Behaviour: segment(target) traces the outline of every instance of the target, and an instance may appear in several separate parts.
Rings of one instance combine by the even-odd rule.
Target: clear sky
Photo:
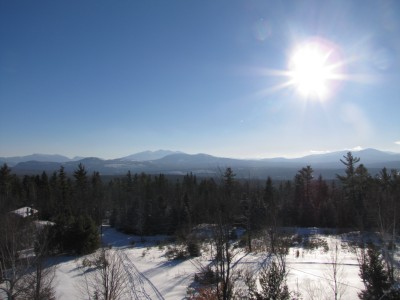
[[[146,150],[168,149],[192,153],[206,153],[218,156],[245,158],[253,157],[298,156],[316,152],[371,147],[400,153],[400,1],[278,1],[192,0],[144,1],[62,0],[36,1],[0,0],[0,156],[14,156],[38,153],[115,158]],[[324,81],[329,96],[319,97],[301,94],[293,74],[293,57],[295,50],[311,41],[312,45],[318,45],[336,73]],[[306,70],[311,69],[314,62],[305,59]],[[311,78],[311,86],[317,84]]]

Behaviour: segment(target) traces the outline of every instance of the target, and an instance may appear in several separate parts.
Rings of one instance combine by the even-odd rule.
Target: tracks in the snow
[[[128,278],[130,287],[130,294],[132,299],[140,300],[143,299],[157,299],[164,300],[164,298],[158,290],[150,280],[141,272],[139,270],[128,256],[124,251],[118,250],[117,252],[122,262]]]

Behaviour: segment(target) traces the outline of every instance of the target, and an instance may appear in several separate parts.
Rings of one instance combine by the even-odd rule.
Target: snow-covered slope
[[[194,274],[199,271],[199,266],[207,266],[211,260],[211,250],[205,246],[201,257],[184,260],[169,260],[166,255],[167,245],[161,247],[160,241],[167,241],[167,236],[145,237],[146,242],[141,242],[139,237],[126,235],[108,227],[103,233],[103,243],[112,247],[112,251],[118,252],[130,273],[129,277],[132,282],[128,282],[132,291],[138,299],[184,299],[187,295],[188,288],[193,282]],[[287,264],[289,271],[288,284],[291,291],[299,291],[304,299],[310,299],[310,292],[318,296],[314,299],[322,299],[327,295],[331,295],[330,284],[333,250],[337,244],[340,250],[338,263],[345,270],[340,279],[344,290],[342,299],[358,299],[357,294],[364,287],[358,275],[359,269],[356,255],[350,249],[346,248],[339,237],[331,236],[325,237],[329,250],[321,248],[311,250],[307,250],[301,247],[292,247],[287,256]],[[56,289],[57,299],[63,300],[72,299],[82,299],[82,295],[78,288],[83,279],[82,260],[86,257],[59,257],[52,262],[57,265],[56,278]],[[265,252],[247,254],[243,251],[239,251],[235,258],[237,262],[235,268],[237,270],[247,268],[257,270],[267,259]]]

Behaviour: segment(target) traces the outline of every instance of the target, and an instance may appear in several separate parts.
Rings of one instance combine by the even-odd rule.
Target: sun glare
[[[333,54],[334,49],[331,49],[317,42],[309,42],[299,46],[294,50],[289,62],[289,69],[288,76],[290,85],[294,86],[300,95],[308,99],[315,99],[324,100],[328,98],[333,88],[332,82],[339,77],[337,72],[338,64]]]

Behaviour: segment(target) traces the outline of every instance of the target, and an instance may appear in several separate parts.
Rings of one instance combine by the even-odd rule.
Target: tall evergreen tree
[[[313,170],[311,166],[307,166],[298,171],[294,178],[295,184],[295,201],[297,209],[298,215],[298,225],[303,226],[311,226],[314,222],[313,218],[314,214],[312,204],[312,193],[311,184],[313,177]]]
[[[3,164],[3,165],[0,169],[0,211],[5,211],[11,208],[12,207],[11,198],[12,179],[11,170],[8,166],[7,164]]]
[[[71,197],[72,189],[70,181],[67,175],[63,166],[61,166],[58,173],[57,182],[57,196],[56,196],[58,200],[59,214],[69,213],[71,212],[73,207],[73,203],[71,201]]]
[[[100,172],[93,172],[90,182],[90,187],[91,193],[89,197],[90,200],[88,204],[92,206],[91,215],[94,220],[95,220],[96,224],[101,224],[103,218],[105,214],[106,206],[104,195],[103,184],[101,177],[99,173]]]
[[[345,173],[347,175],[337,175],[337,177],[340,181],[342,185],[343,189],[344,198],[341,204],[340,219],[340,226],[344,227],[347,226],[363,227],[363,218],[360,210],[362,199],[360,193],[360,182],[357,182],[357,173],[360,174],[364,177],[366,168],[360,167],[356,173],[357,165],[361,159],[353,156],[351,152],[348,152],[346,156],[342,157],[345,159],[339,159],[346,166]]]
[[[223,217],[225,225],[227,221],[232,221],[233,215],[235,211],[236,199],[236,195],[235,191],[236,187],[236,181],[235,179],[236,175],[230,167],[227,167],[223,175],[223,184],[222,189],[223,189],[221,197],[219,203],[219,209],[220,217]]]
[[[74,215],[86,214],[90,214],[91,210],[89,200],[88,194],[89,190],[87,172],[83,164],[81,162],[78,167],[74,172],[73,177],[75,178],[74,187]]]
[[[360,270],[360,276],[364,284],[365,289],[359,293],[359,298],[363,300],[388,299],[400,299],[400,289],[391,283],[388,272],[385,268],[383,263],[383,259],[377,248],[373,245],[369,245],[366,251],[364,249],[361,255]]]
[[[50,185],[48,176],[44,170],[39,178],[39,176],[37,176],[36,184],[38,188],[38,206],[40,209],[40,213],[42,218],[47,220],[51,218],[51,216],[55,215],[55,204],[51,195]]]

